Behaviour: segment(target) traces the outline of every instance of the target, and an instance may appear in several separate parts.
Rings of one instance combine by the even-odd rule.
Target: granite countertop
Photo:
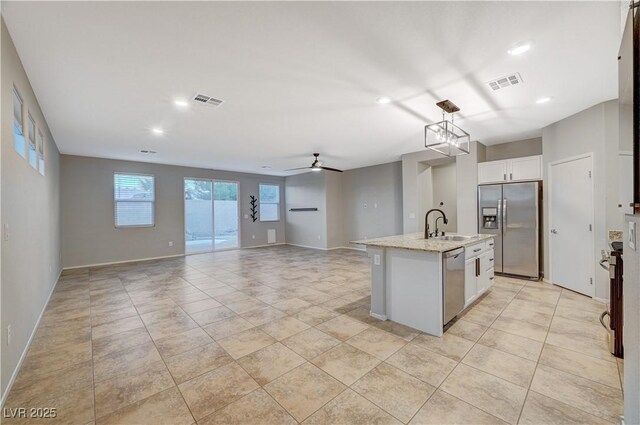
[[[469,239],[462,241],[449,241],[434,239],[424,239],[424,233],[414,233],[410,234],[400,235],[349,242],[353,244],[386,248],[392,248],[432,252],[443,252],[473,244],[481,241],[485,241],[494,237],[491,235],[474,235]],[[454,236],[454,233],[449,233],[448,236]]]

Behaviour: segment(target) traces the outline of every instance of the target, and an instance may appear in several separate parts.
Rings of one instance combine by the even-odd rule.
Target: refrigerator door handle
[[[500,230],[502,229],[502,201],[500,198],[498,201],[497,214],[497,218],[498,222],[497,225],[497,229]]]
[[[507,227],[507,203],[506,199],[503,199],[502,202],[502,218],[503,234],[506,233]]]

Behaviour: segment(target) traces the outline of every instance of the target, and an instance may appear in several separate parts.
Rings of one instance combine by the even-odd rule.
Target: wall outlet
[[[374,209],[377,209],[378,208],[378,204],[376,203],[374,203]]]
[[[9,241],[10,234],[9,233],[9,224],[5,223],[3,227],[3,237],[4,241]]]
[[[168,244],[171,248],[172,247],[174,243],[173,241],[169,241]]]
[[[381,258],[379,254],[375,254],[374,257],[374,265],[375,265],[379,266],[381,263]]]
[[[255,234],[252,234],[252,239],[255,239]]]
[[[244,219],[248,219],[249,217],[249,215],[248,214],[244,214],[243,218],[244,216]]]
[[[317,235],[318,240],[321,240],[321,235]]]
[[[363,205],[364,209],[367,209],[367,204],[366,201]]]
[[[11,324],[10,323],[7,327],[7,345],[9,345],[11,344],[12,332]]]

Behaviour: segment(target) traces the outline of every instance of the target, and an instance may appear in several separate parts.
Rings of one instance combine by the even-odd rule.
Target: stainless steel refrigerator
[[[522,183],[494,184],[478,186],[478,228],[480,234],[490,234],[495,236],[495,245],[494,272],[522,276],[539,279],[540,210],[541,188],[540,182],[524,182]]]

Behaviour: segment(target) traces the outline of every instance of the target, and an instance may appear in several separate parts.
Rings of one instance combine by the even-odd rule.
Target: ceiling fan
[[[320,154],[319,153],[315,153],[313,154],[315,158],[311,166],[307,167],[303,167],[284,170],[287,171],[292,171],[297,170],[310,169],[313,171],[319,171],[324,170],[338,172],[344,172],[341,170],[329,167],[323,166],[323,163],[318,158]]]

